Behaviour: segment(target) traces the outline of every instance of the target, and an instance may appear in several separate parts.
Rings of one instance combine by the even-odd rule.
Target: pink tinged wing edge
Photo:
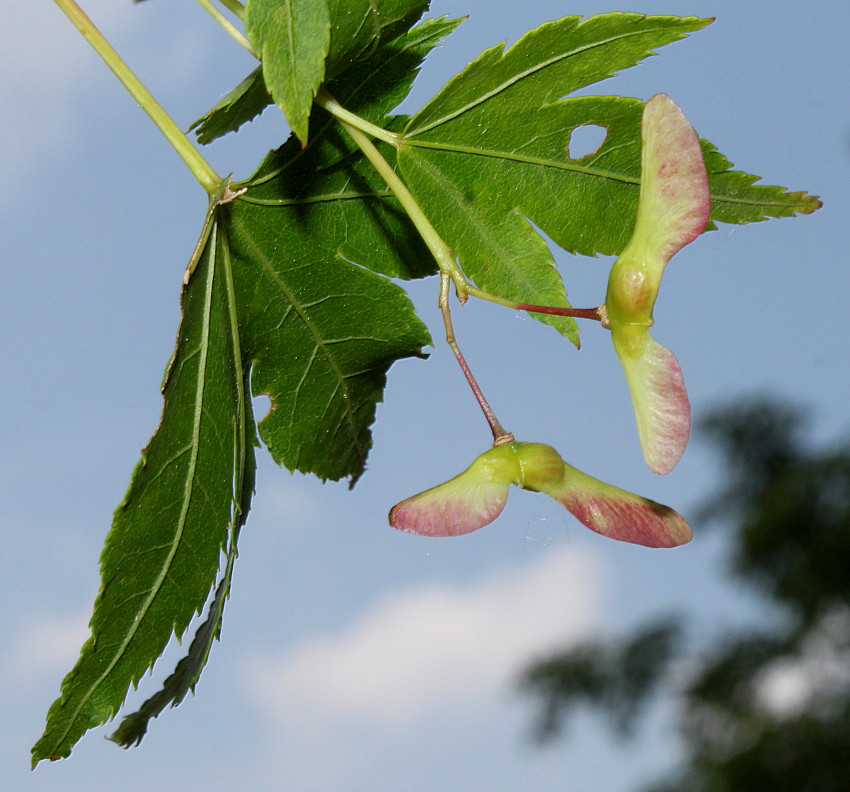
[[[619,343],[617,328],[612,328],[612,338],[625,373],[633,404],[640,442],[647,465],[655,473],[663,475],[674,469],[687,447],[691,429],[691,408],[679,363],[672,352],[652,338],[647,329],[643,342],[636,352]]]
[[[470,469],[443,484],[413,496],[399,503],[390,510],[389,520],[392,527],[408,533],[425,536],[444,537],[465,535],[485,526],[495,520],[503,510],[508,496],[508,483],[481,480],[480,473]]]
[[[692,538],[691,528],[680,514],[671,508],[603,482],[565,464],[565,475],[562,484],[556,489],[546,492],[560,503],[588,528],[604,536],[617,540],[654,548],[671,548],[688,543]]]
[[[643,147],[640,203],[635,236],[661,257],[662,266],[678,251],[698,237],[704,229],[710,214],[710,191],[703,155],[697,134],[675,102],[666,94],[656,94],[646,104],[642,120]]]

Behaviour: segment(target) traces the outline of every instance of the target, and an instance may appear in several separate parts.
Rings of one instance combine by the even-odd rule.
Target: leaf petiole
[[[374,124],[349,111],[339,104],[324,88],[320,88],[313,101],[340,121],[348,124],[373,137],[391,145],[397,149],[400,143],[400,136]]]
[[[482,290],[468,283],[466,290],[470,296],[517,310],[533,313],[541,313],[553,315],[602,321],[604,306],[592,308],[579,308],[552,306],[543,306],[517,302],[506,299]]]
[[[196,0],[230,36],[252,56],[259,59],[257,54],[250,42],[244,34],[236,28],[230,20],[213,4],[211,0]],[[239,14],[231,8],[231,9],[241,20],[241,5]],[[227,3],[221,0],[223,5],[229,7]]]
[[[223,180],[197,150],[178,126],[131,70],[74,0],[54,0],[91,46],[100,56],[130,94],[153,121],[205,190],[212,195],[219,189]]]
[[[467,288],[470,284],[456,262],[453,251],[441,237],[403,181],[378,150],[368,135],[348,121],[341,118],[333,109],[327,108],[334,115],[345,130],[385,181],[419,232],[423,240],[435,259],[441,272],[451,278],[455,286],[459,299],[464,303],[467,298]]]

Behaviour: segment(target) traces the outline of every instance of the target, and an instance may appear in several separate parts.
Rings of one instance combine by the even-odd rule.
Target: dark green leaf
[[[431,339],[402,290],[382,277],[348,262],[353,261],[376,271],[406,277],[433,272],[434,265],[405,216],[368,166],[350,159],[324,171],[312,172],[308,153],[301,157],[294,141],[266,163],[255,178],[256,185],[246,195],[226,207],[245,348],[253,363],[252,387],[255,394],[268,393],[274,408],[260,424],[260,435],[279,464],[327,479],[359,478],[371,444],[370,427],[385,384],[387,369],[399,358],[418,356]]]
[[[352,66],[327,84],[331,93],[351,111],[374,123],[381,123],[386,115],[396,107],[407,95],[426,55],[446,36],[455,30],[462,20],[443,17],[437,19],[426,19],[411,29],[391,38],[385,38],[377,49],[367,58]]]
[[[164,383],[164,407],[161,422],[134,472],[128,493],[118,509],[101,558],[102,585],[91,622],[92,635],[83,648],[77,664],[63,682],[61,695],[49,710],[45,733],[33,749],[33,762],[67,756],[76,742],[87,730],[103,724],[115,715],[129,690],[149,670],[173,634],[180,638],[194,615],[200,612],[215,581],[223,550],[234,541],[236,528],[244,519],[249,505],[253,468],[249,406],[244,388],[240,341],[228,259],[219,255],[216,227],[208,221],[209,238],[183,291],[183,314],[175,352]],[[198,672],[206,654],[191,661]]]
[[[124,717],[119,727],[109,738],[124,747],[139,745],[146,732],[150,720],[157,717],[169,705],[178,706],[189,691],[193,691],[208,658],[214,641],[219,640],[224,607],[230,592],[234,566],[237,556],[237,542],[240,530],[248,514],[253,493],[255,476],[255,459],[248,449],[257,443],[251,400],[244,399],[245,409],[240,417],[244,442],[245,453],[239,455],[244,459],[244,469],[237,471],[238,480],[242,481],[242,492],[239,509],[234,511],[224,571],[208,609],[207,618],[197,630],[186,655],[179,662],[174,671],[165,681],[161,690],[144,702],[137,712]],[[220,254],[229,256],[226,246],[226,240],[221,239]],[[250,385],[246,374],[243,392],[248,394]]]
[[[146,733],[150,720],[159,716],[166,707],[179,705],[189,691],[193,691],[208,658],[214,641],[220,639],[221,623],[225,603],[229,595],[235,561],[237,557],[236,542],[240,526],[234,524],[231,535],[232,540],[228,548],[225,569],[208,610],[207,618],[198,629],[185,656],[179,661],[174,671],[165,681],[161,690],[144,702],[137,712],[124,717],[119,727],[109,738],[123,747],[138,745]],[[253,470],[250,483],[253,488]],[[241,514],[247,515],[247,507]]]
[[[262,60],[265,83],[269,92],[284,112],[293,131],[302,142],[307,143],[308,123],[313,99],[322,83],[346,72],[355,64],[370,57],[382,43],[404,34],[428,6],[428,0],[249,0],[246,7],[245,22],[246,30]]]
[[[303,143],[307,142],[309,118],[314,98],[325,77],[325,61],[330,45],[330,18],[326,0],[247,0],[244,17],[245,30],[262,61],[264,78],[269,92],[283,112],[293,132]]]
[[[353,64],[337,77],[328,82],[329,91],[350,110],[375,123],[387,123],[386,115],[405,98],[427,53],[444,37],[454,30],[461,20],[440,19],[425,20],[410,31],[406,30],[399,35],[390,35],[396,28],[405,24],[406,20],[381,28],[381,42],[365,59]],[[261,112],[273,101],[266,88],[259,67],[202,118],[193,123],[191,130],[198,129],[198,141],[205,144],[222,135],[236,130]],[[321,132],[336,123],[330,116],[315,108],[311,123],[310,144],[321,143]],[[337,135],[334,141],[336,155],[326,149],[326,164],[339,159],[342,153],[339,147],[341,141]],[[353,144],[347,141],[342,144],[345,151],[355,150]]]
[[[399,131],[399,119],[390,119],[387,114],[406,97],[425,57],[444,37],[453,31],[462,20],[443,19],[425,20],[411,30],[384,42],[366,59],[354,65],[328,84],[328,91],[350,111],[373,123]],[[337,122],[328,114],[317,108],[314,112],[311,144],[318,149],[316,155],[325,167],[358,150],[347,136],[339,135]]]
[[[189,131],[196,131],[198,142],[205,145],[227,133],[235,131],[244,124],[259,115],[269,105],[274,102],[265,85],[262,72],[262,68],[258,66],[249,76],[225,96],[204,115],[190,126]]]
[[[301,150],[298,142],[291,138],[281,149],[268,156],[252,177],[243,184],[250,188],[238,203],[252,203],[265,207],[269,222],[278,223],[294,236],[287,248],[316,250],[324,257],[345,259],[389,277],[407,279],[420,278],[437,273],[436,263],[413,225],[381,178],[360,153],[350,153],[326,166],[325,152],[342,149],[348,142],[337,127],[331,126],[323,134],[323,147],[317,147],[318,139],[306,150]],[[388,148],[385,153],[389,161],[393,162],[392,150]],[[398,124],[391,119],[386,127],[393,130]]]
[[[428,6],[430,0],[327,0],[331,25],[331,42],[327,60],[326,72],[328,80],[335,77],[357,62],[367,57],[378,45],[381,39],[386,39],[406,30],[418,19]]]

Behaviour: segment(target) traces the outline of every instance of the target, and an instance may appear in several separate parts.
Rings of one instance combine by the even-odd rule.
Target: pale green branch
[[[88,42],[159,129],[187,166],[204,189],[211,195],[218,189],[223,180],[192,144],[183,132],[131,70],[74,0],[54,0]]]
[[[468,281],[456,262],[453,251],[441,237],[421,208],[405,184],[378,150],[367,134],[347,121],[337,118],[342,126],[387,184],[406,212],[434,257],[441,272],[450,277],[454,284],[460,299],[466,301]]]
[[[232,22],[209,0],[196,0],[234,40],[255,58],[260,59],[250,42],[244,34],[234,26]],[[236,15],[241,19],[241,13]],[[227,3],[222,3],[227,7]]]
[[[349,111],[340,105],[324,88],[320,88],[314,101],[320,106],[340,121],[345,123],[357,129],[398,149],[400,141],[400,136],[374,124]]]

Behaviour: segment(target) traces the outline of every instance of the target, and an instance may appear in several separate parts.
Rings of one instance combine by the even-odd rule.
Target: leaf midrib
[[[429,149],[451,153],[492,158],[566,171],[637,186],[640,184],[640,178],[628,176],[611,171],[580,165],[576,162],[560,162],[555,160],[490,149],[431,141],[409,140],[405,138],[404,145],[413,148]],[[743,198],[711,192],[711,202],[747,206],[759,206],[783,208],[788,206],[787,201],[775,200],[758,200],[749,197]],[[404,156],[403,147],[398,154],[400,158]],[[725,175],[729,171],[723,171],[718,175]],[[600,154],[608,153],[601,150]]]
[[[124,719],[120,727],[110,738],[127,748],[132,741],[115,740],[128,723],[141,723],[133,734],[144,733],[150,720],[160,714],[168,703],[175,707],[192,690],[208,660],[213,641],[217,638],[221,625],[225,601],[229,595],[235,561],[238,554],[236,548],[239,529],[245,518],[239,494],[244,490],[246,462],[249,451],[247,441],[247,422],[245,388],[245,374],[242,367],[241,344],[230,254],[227,237],[223,233],[221,253],[227,298],[228,319],[233,356],[238,415],[234,428],[233,461],[233,507],[228,527],[229,541],[225,552],[226,564],[220,580],[215,588],[207,619],[194,636],[187,654],[179,663],[160,691],[145,701],[139,710]],[[146,711],[150,704],[157,712]],[[173,679],[174,690],[168,687]],[[196,646],[201,648],[193,653]]]
[[[640,177],[630,177],[610,171],[585,166],[572,162],[560,162],[556,160],[519,154],[495,149],[488,149],[441,142],[409,140],[405,138],[404,144],[412,148],[419,148],[506,160],[526,164],[552,168],[589,175],[635,185],[639,185]],[[404,155],[403,148],[399,155]]]

